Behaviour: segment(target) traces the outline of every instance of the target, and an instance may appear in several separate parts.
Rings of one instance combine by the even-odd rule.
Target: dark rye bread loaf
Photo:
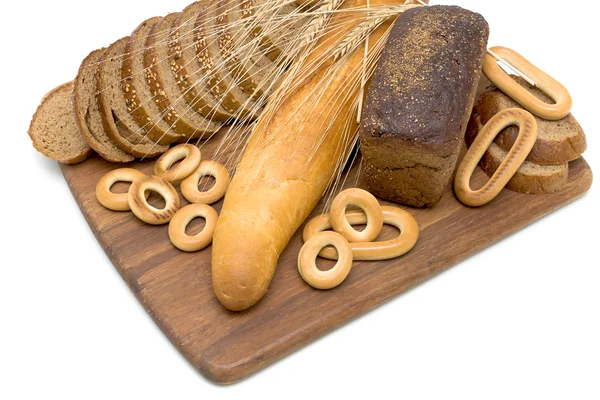
[[[560,164],[577,159],[584,153],[587,147],[586,136],[582,128],[571,113],[559,121],[550,121],[535,117],[538,128],[537,140],[527,160],[540,164]],[[481,119],[482,124],[487,123],[494,115],[508,108],[523,108],[496,87],[492,85],[480,95],[473,110]],[[518,127],[510,126],[505,129],[496,137],[495,141],[502,150],[509,151],[518,136]],[[553,103],[552,99],[537,87],[533,87],[522,78],[517,76],[511,77],[536,97],[547,103]]]
[[[373,77],[367,97],[360,130],[361,151],[364,157],[364,174],[369,188],[375,195],[394,202],[420,207],[436,205],[450,180],[458,159],[478,85],[489,33],[488,24],[481,15],[455,6],[432,6],[411,9],[400,16],[394,26]]]
[[[161,145],[151,140],[148,135],[145,127],[138,125],[129,113],[123,92],[121,76],[122,65],[125,48],[129,37],[124,37],[109,46],[100,60],[97,74],[98,104],[102,117],[103,127],[107,134],[119,148],[138,158],[150,158],[155,157],[167,151],[169,147],[165,145]]]
[[[173,13],[166,16],[155,25],[148,37],[144,54],[144,63],[147,83],[152,89],[152,93],[165,121],[171,125],[175,131],[183,135],[183,139],[201,138],[214,133],[220,129],[221,123],[211,121],[200,114],[186,101],[179,87],[169,61],[168,47],[167,40],[169,39],[172,27],[179,17],[179,13]]]
[[[134,161],[134,157],[122,150],[109,138],[104,129],[102,117],[97,100],[97,74],[99,62],[106,50],[105,48],[92,51],[83,61],[74,82],[72,99],[75,112],[76,122],[81,133],[92,149],[94,149],[101,157],[110,162],[123,163]]]
[[[214,4],[208,7],[203,7],[197,17],[194,28],[194,47],[201,72],[211,92],[215,97],[221,101],[223,107],[238,118],[252,120],[258,118],[262,110],[241,88],[234,80],[229,70],[225,61],[222,57],[217,37],[215,33],[217,29]]]
[[[48,158],[66,164],[73,164],[81,162],[88,158],[93,152],[78,128],[73,107],[72,98],[73,82],[68,82],[54,89],[44,96],[33,117],[28,130],[34,148]]]
[[[177,141],[180,137],[162,117],[162,113],[155,102],[155,97],[152,93],[153,88],[149,86],[145,78],[144,55],[146,41],[154,25],[162,18],[154,17],[145,21],[136,28],[130,36],[125,49],[121,73],[122,83],[127,109],[138,125],[143,126],[152,140],[163,145],[168,145]]]
[[[198,112],[207,118],[217,121],[228,121],[233,115],[222,106],[220,101],[209,91],[204,78],[200,72],[197,62],[195,49],[193,45],[193,30],[197,16],[206,3],[202,1],[193,3],[184,9],[173,23],[169,37],[167,41],[168,61],[175,76],[179,88],[187,102]],[[182,41],[186,42],[185,46]]]
[[[508,183],[506,187],[511,190],[521,193],[537,195],[556,192],[564,188],[568,182],[569,170],[568,162],[555,165],[542,165],[529,161],[525,161]],[[499,147],[496,143],[492,143],[478,164],[486,174],[491,177],[495,172],[506,157],[508,153]],[[474,111],[471,116],[465,136],[466,143],[470,147],[482,129],[484,125],[478,113]]]
[[[260,51],[258,41],[253,41],[251,33],[242,20],[253,13],[250,2],[243,0],[218,0],[216,12],[218,17],[217,24],[222,29],[219,29],[219,44],[222,55],[234,77],[244,91],[254,100],[265,103],[272,90],[271,83],[275,77],[274,72],[278,67]]]

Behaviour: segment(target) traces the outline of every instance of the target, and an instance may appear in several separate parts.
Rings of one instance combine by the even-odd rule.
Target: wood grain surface
[[[267,366],[338,327],[413,287],[579,197],[591,187],[592,173],[584,159],[571,163],[568,187],[561,192],[540,196],[525,195],[504,190],[495,201],[479,209],[468,208],[457,201],[449,187],[438,206],[432,209],[410,209],[420,225],[420,238],[415,248],[408,254],[398,259],[379,262],[355,262],[347,281],[332,291],[318,291],[305,284],[297,270],[296,258],[302,243],[300,229],[282,255],[274,278],[267,294],[253,309],[240,313],[228,312],[214,296],[211,284],[211,248],[192,254],[183,253],[170,244],[166,226],[158,227],[143,224],[130,212],[114,212],[103,208],[95,198],[95,185],[104,174],[118,166],[94,157],[81,164],[61,167],[70,188],[89,225],[111,261],[156,323],[185,357],[209,379],[219,383],[235,382]],[[202,147],[203,158],[210,159],[220,141],[215,139]],[[346,186],[362,185],[355,166],[348,174]],[[150,174],[154,162],[138,162],[132,166]],[[483,184],[487,178],[478,168],[473,179],[474,186]],[[385,226],[379,240],[393,237],[398,231]],[[321,203],[313,214],[318,215],[324,207]],[[322,261],[324,269],[331,262]],[[220,211],[221,202],[215,206]]]

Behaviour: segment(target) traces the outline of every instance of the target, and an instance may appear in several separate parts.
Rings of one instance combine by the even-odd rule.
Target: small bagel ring
[[[230,176],[226,168],[221,164],[215,161],[203,160],[198,167],[192,174],[182,181],[180,186],[183,196],[191,203],[212,204],[220,200],[225,194],[228,188],[230,181]],[[205,176],[211,176],[215,178],[215,184],[208,191],[200,192],[198,186],[200,179]]]
[[[113,192],[110,190],[113,185],[118,182],[129,182],[131,183],[145,175],[143,172],[130,168],[121,168],[112,171],[103,176],[98,182],[96,186],[96,196],[101,205],[108,209],[116,211],[126,211],[130,210],[127,193],[118,194]]]
[[[180,207],[180,200],[176,189],[167,181],[161,177],[153,176],[144,176],[132,182],[128,194],[128,201],[132,211],[136,217],[145,222],[152,225],[162,225],[168,223],[176,212]],[[146,192],[153,191],[162,196],[165,201],[165,207],[162,209],[158,209],[150,205],[146,199]]]
[[[201,162],[201,152],[196,146],[189,144],[181,144],[170,149],[157,160],[154,167],[154,174],[170,182],[180,181],[193,173]],[[181,160],[180,164],[173,168],[169,169],[175,163]]]
[[[383,226],[383,216],[380,205],[375,197],[370,193],[361,189],[356,188],[345,190],[338,194],[331,205],[330,214],[331,225],[335,231],[343,235],[350,243],[363,242],[370,242],[376,239],[380,233]],[[354,205],[359,207],[363,210],[367,217],[367,227],[362,231],[356,231],[347,221],[345,212],[348,205]]]
[[[186,252],[193,252],[201,250],[207,247],[212,241],[218,217],[216,210],[209,206],[204,204],[192,204],[178,210],[170,221],[168,231],[169,237],[173,245],[179,249]],[[191,221],[198,217],[205,218],[206,224],[201,232],[191,237],[185,233],[186,228]]]
[[[454,190],[457,197],[463,204],[473,207],[482,206],[490,202],[500,193],[524,162],[533,148],[537,138],[537,124],[533,115],[523,109],[513,108],[502,111],[489,120],[479,133],[460,164],[457,170],[454,183]],[[477,165],[498,134],[510,125],[517,125],[520,129],[519,134],[513,146],[494,174],[480,190],[472,190],[470,186],[471,177]]]
[[[384,206],[382,208],[384,222],[397,228],[400,230],[400,234],[397,238],[381,242],[373,242],[349,243],[353,253],[353,259],[359,261],[378,261],[396,258],[408,253],[417,243],[419,236],[419,227],[414,217],[408,212],[400,208]],[[330,217],[328,214],[323,214],[310,221],[305,227],[303,233],[303,238],[305,242],[321,232],[331,228]],[[347,211],[346,217],[351,225],[364,224],[367,220],[366,215],[360,211]],[[333,260],[337,259],[337,254],[334,249],[328,248],[324,248],[318,256]]]
[[[321,232],[311,238],[304,244],[299,253],[298,260],[298,268],[301,276],[309,285],[317,289],[325,290],[334,288],[341,284],[347,277],[352,267],[353,257],[349,242],[343,236],[335,232],[327,231],[329,232]],[[319,270],[316,265],[316,258],[319,252],[325,247],[331,245],[339,252],[338,261],[332,269],[325,271]]]

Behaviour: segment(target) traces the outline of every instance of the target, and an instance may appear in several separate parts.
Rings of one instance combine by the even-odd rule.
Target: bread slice
[[[195,49],[193,45],[193,30],[197,16],[206,3],[202,2],[196,2],[185,8],[175,21],[172,27],[171,35],[168,42],[169,63],[176,78],[179,88],[187,102],[198,112],[204,116],[216,121],[227,121],[234,115],[227,111],[208,89],[206,81],[200,72],[197,62]],[[186,44],[181,43],[185,40]]]
[[[73,107],[72,96],[73,82],[68,82],[54,89],[44,96],[31,121],[28,133],[36,150],[52,160],[67,164],[73,164],[81,162],[88,158],[93,152],[78,128]]]
[[[218,38],[222,56],[226,61],[229,69],[232,73],[234,79],[249,96],[256,101],[266,102],[271,91],[270,86],[274,77],[274,71],[279,68],[258,50],[259,46],[258,41],[254,40],[248,27],[242,21],[245,15],[249,17],[254,11],[251,7],[251,3],[245,0],[218,0],[215,12],[217,16]]]
[[[521,193],[537,195],[556,192],[562,190],[567,184],[569,173],[569,169],[568,162],[555,165],[542,165],[529,161],[525,161],[508,183],[506,187],[511,190]],[[496,143],[493,142],[480,161],[479,165],[486,174],[491,177],[495,172],[506,157],[508,152],[499,147]],[[473,113],[470,120],[465,137],[466,142],[469,148],[483,127],[482,121],[480,117],[477,113]]]
[[[158,144],[150,139],[145,128],[137,124],[129,113],[125,99],[122,85],[121,74],[124,53],[129,37],[124,37],[109,46],[101,58],[98,69],[97,85],[98,91],[98,102],[105,131],[118,147],[138,158],[150,158],[155,157],[167,151],[169,146]]]
[[[97,152],[101,157],[110,162],[121,163],[132,162],[135,158],[121,149],[109,138],[104,129],[102,118],[97,101],[97,73],[99,62],[106,49],[102,48],[91,52],[83,61],[80,67],[74,83],[72,99],[75,112],[76,122],[79,129],[84,138],[93,150]]]
[[[302,27],[309,21],[310,17],[299,15],[299,13],[314,8],[310,6],[299,7],[295,2],[286,2],[280,3],[267,0],[250,0],[252,9],[257,17],[253,24],[257,26],[252,31],[253,36],[259,37],[260,47],[266,52],[266,56],[272,61],[278,63],[294,61],[286,59],[287,48],[291,45],[294,37],[298,35]]]
[[[216,20],[214,13],[214,4],[207,7],[203,7],[197,17],[194,28],[194,48],[201,73],[214,96],[221,101],[222,105],[238,119],[251,121],[259,117],[262,111],[262,107],[258,106],[238,85],[234,80],[225,61],[221,56],[220,48],[215,33],[217,29]]]
[[[122,86],[128,111],[138,125],[144,127],[149,137],[158,144],[167,145],[176,142],[180,137],[162,117],[162,114],[155,102],[155,97],[151,91],[156,88],[150,88],[145,78],[144,57],[145,45],[149,34],[156,23],[160,21],[161,17],[153,17],[145,21],[135,29],[127,42],[121,72]]]
[[[166,16],[155,25],[148,37],[144,54],[144,65],[146,72],[146,78],[148,85],[152,88],[156,103],[167,123],[173,126],[174,130],[182,134],[182,139],[201,138],[220,130],[221,123],[207,119],[197,112],[185,99],[180,89],[170,65],[168,51],[168,42],[172,27],[177,20],[179,13],[173,13]]]
[[[538,138],[527,160],[540,164],[560,164],[577,159],[585,151],[587,146],[585,133],[573,115],[569,114],[564,119],[557,121],[549,121],[536,117],[538,128]],[[475,109],[480,116],[484,125],[495,115],[501,111],[510,108],[522,108],[520,105],[494,86],[490,86],[486,91],[481,94],[475,105]],[[517,126],[511,126],[502,131],[495,141],[504,151],[509,151],[518,136],[518,130]],[[554,103],[551,99],[537,87],[532,87],[522,77],[512,76],[517,82],[535,96],[545,102]]]

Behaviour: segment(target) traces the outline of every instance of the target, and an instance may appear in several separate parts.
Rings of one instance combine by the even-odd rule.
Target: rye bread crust
[[[77,76],[74,82],[72,98],[76,119],[77,125],[81,133],[92,149],[108,162],[125,163],[133,161],[135,158],[118,147],[108,136],[104,130],[101,115],[97,101],[97,84],[96,80],[99,60],[101,59],[106,49],[102,48],[93,51],[84,59],[79,68]]]
[[[151,140],[144,126],[139,126],[128,112],[122,86],[121,73],[123,57],[128,37],[124,37],[110,45],[100,59],[97,74],[98,104],[102,117],[103,125],[107,134],[119,148],[138,158],[153,158],[167,151],[169,146],[159,144]]]
[[[179,13],[173,13],[166,16],[154,26],[148,37],[144,54],[144,65],[146,73],[146,81],[153,90],[155,101],[162,114],[165,121],[173,126],[175,131],[182,134],[181,140],[186,141],[193,138],[201,138],[217,131],[221,127],[220,123],[205,118],[192,107],[185,99],[180,89],[175,76],[169,63],[168,46],[166,42],[169,38],[173,26],[179,17]]]
[[[539,164],[562,164],[579,158],[585,151],[587,147],[586,135],[574,115],[570,114],[558,121],[548,121],[535,116],[538,127],[538,138],[527,160]],[[497,88],[492,85],[481,94],[476,103],[475,110],[480,117],[483,124],[487,123],[494,115],[508,108],[522,108],[521,106]],[[504,151],[509,151],[518,137],[518,129],[515,125],[503,130],[495,139],[495,143]],[[523,78],[516,76],[511,77],[535,96],[545,102],[552,103],[552,99],[539,89],[528,84]]]
[[[135,29],[130,36],[125,49],[121,73],[123,93],[126,101],[127,109],[139,126],[143,126],[152,140],[162,145],[168,145],[176,142],[180,137],[162,117],[162,113],[156,104],[152,91],[145,78],[144,60],[143,60],[146,41],[154,25],[159,21],[162,17],[153,17],[146,20]]]
[[[482,15],[454,6],[432,6],[412,9],[400,16],[392,30],[372,80],[366,102],[360,129],[361,150],[365,161],[365,175],[369,189],[381,198],[418,207],[434,206],[450,181],[457,162],[474,101],[489,34],[489,27]]]
[[[202,8],[211,6],[204,1],[198,1],[188,6],[179,14],[172,27],[168,41],[169,64],[175,77],[180,90],[187,102],[199,113],[205,117],[215,121],[228,121],[233,114],[227,111],[208,89],[204,77],[200,74],[194,47],[190,41],[193,37],[193,30],[197,16]],[[189,43],[183,45],[184,40]]]

